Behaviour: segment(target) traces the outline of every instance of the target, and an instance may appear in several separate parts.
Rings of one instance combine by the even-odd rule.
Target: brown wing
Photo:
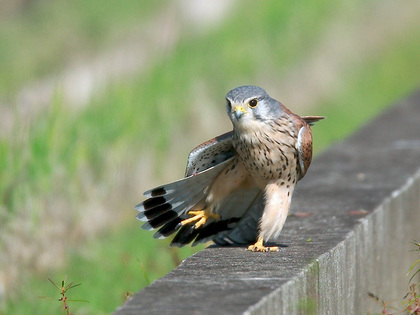
[[[298,131],[298,138],[296,144],[296,148],[298,152],[298,161],[299,169],[298,180],[302,179],[305,175],[310,165],[312,158],[312,154],[313,148],[312,144],[313,142],[312,137],[311,126],[316,122],[325,118],[326,117],[320,116],[299,116],[289,111],[289,112]]]
[[[139,213],[136,218],[145,222],[142,227],[147,230],[157,229],[154,238],[162,238],[177,233],[170,245],[182,246],[196,240],[196,243],[211,239],[221,232],[232,229],[240,219],[245,210],[226,204],[227,213],[223,212],[223,220],[218,221],[210,220],[203,228],[195,229],[190,225],[180,226],[180,222],[188,217],[187,212],[192,209],[202,209],[203,203],[207,195],[209,187],[220,172],[229,164],[235,153],[231,142],[232,132],[228,132],[204,143],[192,150],[188,158],[186,173],[186,178],[154,188],[144,193],[147,199],[136,206]],[[227,200],[238,200],[235,196]],[[252,194],[247,193],[246,197],[251,198]]]
[[[312,133],[309,125],[306,123],[299,129],[297,142],[296,144],[296,148],[298,152],[298,162],[300,171],[298,175],[298,180],[302,179],[306,173],[310,165],[312,158]]]
[[[201,172],[209,168],[217,165],[233,157],[235,153],[233,148],[232,141],[232,137],[233,131],[231,131],[214,138],[207,141],[193,149],[190,153],[188,157],[186,170],[185,175],[187,177]]]

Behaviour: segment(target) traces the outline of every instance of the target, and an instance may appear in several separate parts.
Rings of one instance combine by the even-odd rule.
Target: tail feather
[[[255,242],[257,238],[257,230],[260,217],[264,207],[264,197],[261,191],[260,191],[253,200],[248,203],[248,206],[241,219],[232,229],[228,229],[217,235],[213,239],[214,242],[220,245],[243,244],[249,244]]]
[[[194,225],[189,224],[191,225],[186,225],[180,228],[179,232],[177,233],[171,242],[170,245],[171,246],[183,247],[193,241],[196,236],[198,235],[200,229],[196,229],[195,230]]]
[[[144,217],[147,221],[142,227],[144,229],[155,229],[159,228],[174,219],[184,215],[185,214],[202,200],[203,194],[200,192],[190,197],[184,202],[174,204],[170,201],[165,201],[165,203],[150,209],[144,211],[137,216],[138,218],[141,214],[140,220]]]
[[[155,217],[168,211],[172,208],[170,204],[168,204],[165,198],[160,196],[161,197],[152,198],[148,199],[142,203],[139,204],[134,208],[139,211],[139,213],[136,218],[142,221],[146,221],[155,218]]]
[[[186,218],[186,213],[193,208],[199,206],[202,201],[206,196],[208,188],[216,177],[229,161],[228,160],[197,174],[165,185],[163,185],[147,191],[143,194],[149,198],[139,204],[135,207],[139,212],[137,218],[142,221],[146,221],[141,228],[148,230],[155,229],[159,229],[154,236],[156,238],[166,237],[180,229],[179,223],[182,221],[182,217]]]
[[[172,211],[168,211],[159,216],[152,219],[145,223],[142,227],[144,229],[149,230],[158,228],[164,225],[169,222],[173,221],[174,219],[178,218],[178,214],[176,212]]]
[[[181,214],[183,209],[187,209],[196,205],[198,200],[202,198],[203,192],[199,190],[195,195],[191,195],[191,192],[187,191],[181,191],[177,194],[173,193],[167,196],[166,195],[162,195],[158,197],[150,198],[136,206],[135,208],[140,212],[137,216],[138,219],[142,221],[147,221],[152,219],[159,215],[171,210]]]
[[[189,184],[191,178],[193,180],[194,186],[202,187],[200,186],[207,186],[209,183],[209,179],[213,179],[228,162],[230,159],[224,162],[219,164],[204,171],[200,173],[186,177],[177,181],[154,188],[144,192],[144,196],[148,198],[153,198],[163,196],[168,196],[172,194],[178,194],[180,190],[180,187],[184,187]]]
[[[173,207],[169,204],[167,203],[158,206],[154,208],[149,210],[145,210],[144,212],[138,214],[137,217],[139,220],[144,221],[151,220],[171,210],[172,208]]]
[[[171,221],[167,223],[158,230],[153,236],[155,238],[159,238],[159,239],[168,237],[169,236],[176,232],[179,228],[179,224],[180,224],[182,220],[179,216],[178,218]]]
[[[317,121],[322,120],[326,118],[323,116],[301,116],[302,119],[306,121],[306,123],[307,123],[311,126],[313,126],[315,122],[319,122]]]
[[[152,208],[147,208],[137,216],[138,220],[148,221],[153,228],[158,228],[167,223],[166,219],[169,212],[176,216],[180,216],[185,215],[187,211],[197,206],[203,198],[203,192],[201,191],[194,195],[188,194],[182,195],[171,200],[165,200],[165,203],[160,204]],[[163,198],[162,196],[157,198]],[[143,228],[147,228],[144,225]]]
[[[234,217],[229,219],[212,222],[202,228],[192,244],[192,246],[194,246],[200,243],[207,242],[213,239],[217,234],[221,232],[226,231],[233,229],[236,225],[237,222],[241,220],[238,218]]]

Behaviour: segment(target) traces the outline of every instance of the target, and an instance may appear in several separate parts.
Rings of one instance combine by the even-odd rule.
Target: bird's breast
[[[296,182],[296,170],[298,154],[296,148],[296,143],[297,137],[294,125],[288,121],[278,122],[266,123],[253,130],[248,130],[234,133],[233,140],[233,145],[235,149],[250,175],[254,178],[256,182],[263,185],[269,181],[281,179],[290,182]]]

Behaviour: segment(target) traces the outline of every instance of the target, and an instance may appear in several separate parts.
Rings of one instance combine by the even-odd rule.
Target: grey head
[[[245,125],[253,121],[259,121],[261,122],[269,120],[276,120],[284,114],[282,106],[279,102],[272,98],[260,87],[247,85],[238,87],[228,92],[226,96],[227,104],[227,112],[234,126],[238,126]]]

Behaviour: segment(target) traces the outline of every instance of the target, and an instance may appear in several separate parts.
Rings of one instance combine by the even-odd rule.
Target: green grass
[[[68,295],[69,299],[86,300],[90,303],[69,302],[70,310],[76,314],[105,314],[113,312],[116,307],[124,302],[127,293],[131,295],[171,270],[184,259],[203,247],[199,246],[195,248],[187,247],[180,249],[174,248],[168,249],[168,241],[155,242],[148,232],[141,230],[138,223],[133,220],[108,233],[100,236],[98,240],[89,242],[80,250],[74,250],[68,254],[70,258],[65,268],[52,272],[43,272],[22,281],[27,284],[25,289],[13,301],[9,301],[6,314],[56,314],[62,308],[62,304],[55,300],[40,299],[38,296],[59,298],[59,291],[48,281],[48,277],[58,284],[67,276],[67,282],[82,283],[82,285],[71,290]]]
[[[340,91],[332,92],[330,96],[321,102],[319,111],[328,118],[319,127],[313,129],[315,138],[318,144],[322,148],[348,135],[358,127],[370,120],[382,110],[397,102],[419,88],[420,80],[420,73],[416,70],[420,65],[420,60],[416,57],[420,51],[420,42],[417,38],[420,34],[420,28],[407,35],[407,36],[389,44],[378,54],[364,61],[356,68],[350,70],[344,87]]]
[[[15,93],[20,86],[34,79],[48,75],[55,74],[72,61],[86,57],[99,52],[132,28],[143,23],[165,3],[161,0],[151,1],[125,0],[116,2],[111,0],[92,0],[88,1],[78,0],[67,1],[63,0],[52,1],[39,1],[35,0],[30,3],[27,8],[16,13],[5,16],[0,20],[0,95],[10,97]]]
[[[243,84],[259,84],[269,78],[277,82],[295,66],[301,63],[325,32],[330,17],[352,17],[347,11],[345,1],[321,1],[312,3],[267,1],[259,4],[248,0],[220,27],[202,37],[184,37],[171,55],[144,74],[127,83],[114,85],[84,109],[76,112],[63,105],[59,93],[46,113],[30,125],[20,124],[14,133],[14,139],[0,139],[0,214],[3,225],[25,214],[30,222],[35,238],[42,233],[42,220],[51,202],[58,198],[67,203],[66,207],[72,213],[64,218],[73,221],[74,229],[83,215],[85,202],[93,198],[104,204],[108,203],[119,218],[118,212],[132,218],[89,241],[87,245],[69,246],[66,266],[58,271],[44,270],[35,274],[25,274],[18,295],[6,305],[6,313],[22,314],[35,311],[41,315],[60,308],[59,302],[38,299],[37,296],[59,296],[47,277],[60,282],[67,273],[70,281],[83,284],[68,293],[71,298],[89,300],[90,304],[70,303],[71,309],[78,314],[109,313],[124,301],[124,293],[138,290],[147,284],[146,276],[152,280],[162,276],[175,266],[173,256],[186,257],[197,249],[184,248],[178,255],[167,248],[168,242],[153,239],[152,234],[141,230],[131,206],[140,193],[136,187],[126,187],[113,179],[110,174],[123,170],[134,170],[144,150],[156,153],[154,174],[161,180],[170,180],[159,166],[168,158],[179,160],[178,156],[171,156],[168,148],[174,134],[197,132],[190,127],[198,120],[190,113],[200,113],[194,107],[212,105],[192,103],[198,88],[218,106],[211,110],[224,112],[224,95],[228,89]],[[343,138],[384,108],[416,88],[420,82],[420,39],[420,24],[396,40],[389,42],[377,53],[349,66],[342,74],[342,83],[339,89],[330,91],[324,99],[320,99],[309,114],[325,115],[328,119],[316,125],[313,129],[316,148],[318,152],[333,142]],[[17,86],[27,79],[41,74],[34,67],[42,67],[34,60],[27,74],[10,78],[10,86]],[[92,18],[92,35],[110,27],[94,19],[100,19],[100,10]],[[56,59],[45,71],[54,71],[64,60]],[[364,2],[353,2],[359,10],[363,10]],[[81,2],[70,9],[69,15],[74,14]],[[17,60],[26,61],[26,56],[16,55]],[[132,13],[118,13],[121,18]],[[183,159],[187,152],[177,152]],[[79,46],[84,47],[83,35]],[[118,24],[118,18],[109,22]],[[292,110],[294,104],[287,104]]]

